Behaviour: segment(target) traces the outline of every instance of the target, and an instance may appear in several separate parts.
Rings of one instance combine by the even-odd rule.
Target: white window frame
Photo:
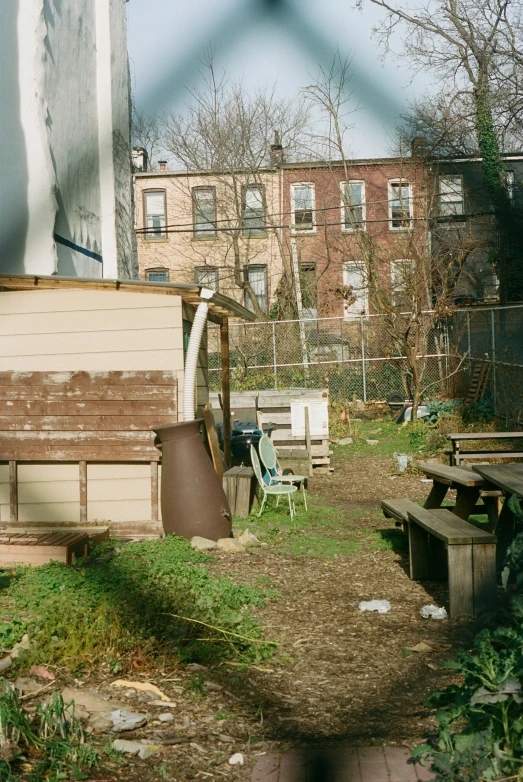
[[[391,261],[390,265],[391,299],[394,306],[399,306],[398,297],[407,292],[406,288],[402,286],[401,288],[397,285],[396,280],[398,276],[396,272],[400,264],[404,265],[409,264],[413,272],[415,271],[416,262],[412,259],[408,258],[399,258]]]
[[[242,232],[244,237],[264,237],[267,235],[265,207],[265,189],[264,185],[257,183],[242,185]],[[261,214],[256,217],[261,220],[261,225],[257,226],[249,225],[249,220],[247,200],[247,193],[254,190],[258,190],[260,194],[260,205],[259,210]]]
[[[413,206],[412,185],[410,181],[402,178],[394,178],[388,181],[388,208],[389,230],[396,232],[411,230],[413,226],[414,211]],[[403,187],[408,186],[408,208],[409,212],[408,225],[400,226],[393,226],[393,218],[392,214],[393,204],[393,185],[399,185]]]
[[[515,202],[514,201],[515,174],[514,170],[505,170],[505,185],[508,197],[511,203]]]
[[[340,183],[341,211],[341,231],[344,233],[353,233],[357,230],[366,230],[366,185],[365,180],[347,180]],[[347,206],[345,198],[345,185],[354,185],[355,184],[361,185],[361,203],[355,206],[361,206],[362,214],[361,224],[356,229],[353,227],[347,227]]]
[[[194,272],[195,284],[204,287],[208,288],[215,291],[215,292],[219,292],[219,271],[218,267],[210,266],[196,266]],[[215,280],[215,284],[211,284],[208,280],[202,280],[198,279],[200,274],[203,275],[213,275]]]
[[[253,264],[244,266],[244,271],[245,279],[252,285],[249,275],[250,270],[251,271],[263,272],[264,292],[263,297],[265,301],[264,307],[260,305],[259,296],[253,288],[253,291],[258,302],[258,306],[262,312],[268,312],[269,308],[269,292],[268,269],[266,264],[253,263]],[[244,305],[249,311],[253,312],[254,310],[250,297],[247,291],[244,291]]]
[[[149,241],[162,240],[167,239],[167,196],[165,188],[149,188],[142,191],[143,200],[144,238]],[[148,198],[161,196],[163,205],[163,212],[158,214],[148,211]],[[156,226],[149,224],[156,218],[160,218],[160,225]]]
[[[310,235],[316,233],[315,204],[315,184],[311,182],[296,182],[291,184],[291,233],[294,235]],[[299,187],[307,187],[311,189],[312,195],[312,223],[311,228],[303,229],[296,228],[295,217],[295,189]]]
[[[216,187],[212,185],[208,186],[199,185],[192,188],[191,195],[192,199],[193,219],[193,238],[198,240],[213,239],[217,237],[217,200]],[[197,222],[197,216],[203,217],[203,212],[198,212],[198,194],[203,192],[212,194],[212,198],[214,210],[214,219],[201,224]],[[211,226],[206,228],[199,227],[203,225]]]
[[[463,218],[466,213],[464,182],[462,174],[446,173],[441,173],[438,178],[439,200],[439,217],[443,219],[456,219]],[[459,180],[460,185],[460,189],[453,192],[442,192],[442,181],[448,181],[452,180],[456,181]],[[450,211],[446,212],[442,210],[442,204],[461,205],[461,211]]]
[[[344,302],[344,319],[353,319],[356,317],[362,317],[368,314],[369,307],[368,294],[368,289],[365,284],[361,289],[363,291],[362,295],[357,297],[357,300],[348,306]],[[343,263],[343,286],[353,285],[348,280],[348,275],[351,271],[356,270],[360,271],[362,283],[365,283],[365,269],[363,264],[353,263]],[[357,310],[352,310],[351,307],[357,307]]]

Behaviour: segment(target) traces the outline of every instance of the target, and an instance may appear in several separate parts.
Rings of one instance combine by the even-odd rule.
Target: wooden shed
[[[197,285],[135,281],[85,280],[74,278],[0,275],[0,525],[34,527],[109,526],[113,535],[149,536],[162,531],[158,505],[159,456],[150,427],[178,420],[183,403],[184,352],[201,289]],[[216,292],[209,304],[209,319],[220,325],[224,365],[228,365],[228,318],[254,319],[251,313],[231,299]],[[199,355],[197,400],[200,409],[208,400],[206,338]],[[224,372],[224,408],[229,400],[228,376]]]

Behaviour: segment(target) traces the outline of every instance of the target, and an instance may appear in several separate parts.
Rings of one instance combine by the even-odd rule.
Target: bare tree
[[[522,95],[523,55],[521,51],[523,21],[521,4],[512,0],[428,0],[422,5],[406,5],[385,0],[369,0],[386,11],[385,16],[374,31],[384,47],[393,51],[396,32],[401,32],[401,50],[419,70],[430,69],[447,94],[460,98],[470,105],[472,124],[482,161],[485,182],[494,208],[500,234],[498,261],[501,302],[520,293],[511,289],[507,266],[509,257],[521,264],[522,247],[519,228],[512,209],[505,184],[504,167],[501,153],[504,135],[512,132],[519,133]]]
[[[198,178],[198,172],[205,173],[205,183],[214,187],[216,216],[207,233],[220,239],[212,249],[209,243],[191,244],[191,250],[187,252],[187,265],[194,266],[194,258],[200,256],[202,266],[221,266],[220,274],[244,293],[258,318],[267,318],[268,300],[260,307],[260,296],[249,276],[248,268],[254,263],[266,264],[269,272],[277,267],[278,291],[285,297],[291,287],[290,254],[284,250],[280,206],[269,191],[269,173],[282,160],[283,154],[287,160],[297,154],[309,123],[307,107],[304,103],[277,97],[274,91],[257,90],[253,93],[247,92],[241,82],[232,82],[225,71],[218,71],[214,62],[213,51],[209,50],[202,61],[203,85],[190,91],[190,100],[184,112],[165,116],[162,121],[162,144],[179,166],[188,172],[186,187],[186,201]],[[258,240],[264,236],[268,239],[264,244]],[[193,200],[193,207],[197,211],[199,207]]]
[[[147,154],[148,166],[150,170],[156,170],[158,165],[158,161],[163,153],[163,118],[159,115],[148,115],[139,111],[133,102],[131,120],[131,133],[133,146],[143,148]]]
[[[359,202],[349,186],[340,192],[346,218],[351,224],[350,233],[330,230],[325,225],[326,262],[332,263],[334,257],[359,268],[372,310],[381,315],[391,355],[401,356],[406,385],[413,400],[412,420],[416,420],[418,406],[423,396],[435,383],[427,377],[429,346],[433,345],[439,354],[441,328],[452,311],[455,290],[463,278],[465,265],[470,255],[482,242],[472,232],[470,226],[464,226],[454,233],[451,242],[441,243],[438,252],[431,251],[432,219],[436,195],[433,174],[422,161],[406,156],[399,156],[395,176],[400,184],[392,215],[400,231],[390,232],[388,223],[367,224]],[[306,95],[325,115],[332,133],[328,147],[335,155],[335,163],[329,158],[324,163],[330,167],[334,188],[340,190],[340,173],[347,184],[351,178],[351,164],[344,152],[347,114],[344,100],[341,104],[338,96],[347,94],[345,82],[350,74],[347,60],[344,68],[335,63],[334,71],[321,70],[317,81],[306,89]],[[350,303],[353,292],[342,285],[338,294]],[[448,374],[441,364],[439,380],[444,383]],[[415,199],[415,222],[412,216],[412,199]],[[402,187],[401,183],[409,181],[409,187]]]

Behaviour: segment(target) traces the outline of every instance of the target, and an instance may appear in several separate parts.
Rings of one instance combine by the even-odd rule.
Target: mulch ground
[[[257,613],[268,638],[279,644],[276,657],[246,670],[233,663],[205,669],[198,666],[145,670],[136,674],[156,684],[177,704],[174,723],[165,729],[151,722],[132,736],[161,741],[164,745],[161,755],[144,762],[132,758],[123,769],[119,762],[92,776],[97,780],[121,779],[144,782],[165,778],[174,781],[227,778],[248,781],[258,757],[296,747],[336,747],[382,745],[412,747],[435,732],[433,712],[423,704],[429,691],[451,682],[451,672],[439,665],[459,647],[468,644],[476,629],[470,620],[431,621],[420,618],[420,608],[426,604],[449,605],[445,583],[417,583],[409,580],[407,555],[390,550],[371,550],[365,546],[350,555],[324,559],[307,556],[292,556],[273,543],[236,557],[216,551],[209,570],[252,585],[269,582],[280,594]],[[420,482],[420,476],[390,476],[390,459],[375,457],[340,460],[333,475],[313,479],[310,493],[344,510],[362,509],[350,516],[350,535],[367,534],[369,529],[395,528],[392,521],[381,518],[377,512],[381,498],[405,496],[419,500],[428,494],[428,485]],[[381,615],[358,610],[360,600],[389,599],[392,611]],[[423,640],[434,647],[433,653],[421,654],[406,651]],[[244,766],[230,766],[227,759],[238,751],[246,757]],[[92,679],[84,684],[102,691],[112,676],[106,682]],[[138,709],[139,701],[128,706]]]

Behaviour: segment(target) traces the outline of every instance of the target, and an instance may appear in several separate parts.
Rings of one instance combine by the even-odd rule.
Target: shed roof
[[[10,275],[0,274],[0,291],[75,289],[87,289],[170,295],[180,296],[182,300],[194,306],[199,304],[202,300],[200,296],[201,286],[186,283],[168,282],[154,282],[139,280],[127,280],[68,277],[55,275],[48,276],[34,275]],[[231,298],[216,292],[209,301],[209,319],[218,323],[225,319],[233,317],[251,321],[255,319],[254,314]]]

